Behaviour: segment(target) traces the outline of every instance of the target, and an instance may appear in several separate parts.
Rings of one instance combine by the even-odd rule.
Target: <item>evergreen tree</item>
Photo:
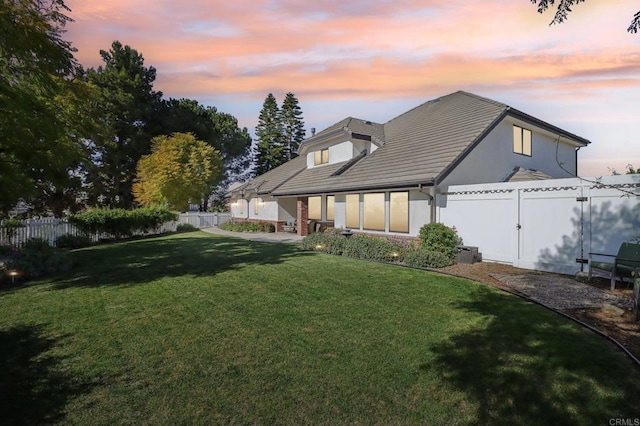
[[[281,113],[283,129],[284,149],[284,161],[288,161],[298,156],[297,151],[300,144],[304,139],[305,136],[304,123],[302,115],[302,111],[299,105],[298,100],[293,93],[289,92],[286,95],[281,108]]]
[[[114,41],[109,51],[99,51],[105,66],[87,70],[86,78],[88,82],[97,88],[99,94],[95,101],[101,113],[102,131],[91,136],[91,148],[93,152],[93,164],[87,167],[86,174],[87,192],[90,204],[124,208],[131,208],[134,202],[132,187],[136,172],[136,166],[141,157],[149,153],[151,148],[151,139],[162,131],[158,122],[162,104],[162,93],[152,90],[157,71],[152,67],[145,67],[143,56],[129,46],[123,46],[119,41]]]
[[[269,93],[263,104],[259,117],[259,122],[256,128],[257,144],[255,152],[255,171],[256,175],[261,175],[283,163],[283,154],[284,150],[283,137],[283,129],[281,115],[275,98],[273,94]]]

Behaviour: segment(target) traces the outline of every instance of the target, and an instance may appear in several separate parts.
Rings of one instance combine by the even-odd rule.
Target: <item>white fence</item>
[[[73,235],[79,235],[80,233],[75,227],[67,222],[63,219],[49,218],[44,218],[40,219],[27,219],[22,222],[22,227],[16,228],[12,236],[8,229],[2,226],[4,222],[0,222],[0,244],[7,245],[14,245],[19,246],[29,239],[34,238],[41,238],[53,245],[56,239],[60,236],[68,234]],[[177,221],[167,222],[158,229],[156,233],[174,232],[179,224],[189,224],[199,229],[211,227],[220,225],[231,220],[231,213],[207,213],[193,212],[191,213],[180,213]],[[100,235],[94,235],[90,237],[95,241],[106,236]]]
[[[466,246],[478,246],[484,260],[507,263],[523,268],[573,274],[585,268],[590,252],[616,254],[621,243],[640,236],[640,194],[640,179],[640,175],[625,175],[600,178],[598,183],[577,179],[561,179],[512,183],[451,186],[446,194],[440,195],[437,200],[437,221],[456,227]]]

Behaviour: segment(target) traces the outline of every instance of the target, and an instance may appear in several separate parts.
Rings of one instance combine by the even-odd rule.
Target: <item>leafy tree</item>
[[[66,207],[76,202],[72,194],[74,185],[73,171],[84,155],[80,138],[89,122],[87,116],[91,96],[88,86],[77,78],[78,65],[73,56],[75,49],[62,38],[65,25],[72,20],[64,14],[69,11],[62,0],[41,1],[35,0],[16,0],[0,2],[0,214],[6,213],[20,200],[30,203],[38,202],[43,209],[54,205],[54,213],[61,214]]]
[[[557,9],[554,18],[551,22],[550,25],[558,23],[562,23],[568,19],[568,13],[572,11],[571,7],[574,5],[586,1],[584,0],[559,0]],[[537,5],[539,13],[544,13],[550,6],[554,6],[556,0],[530,0],[535,5]],[[634,14],[634,16],[627,30],[629,33],[637,33],[640,28],[640,11]]]
[[[92,163],[84,170],[89,204],[113,207],[130,208],[133,204],[132,186],[137,164],[141,157],[150,152],[151,138],[160,134],[159,115],[162,104],[162,93],[152,90],[157,71],[152,67],[145,67],[143,56],[129,46],[123,46],[119,41],[114,41],[109,51],[99,51],[105,66],[87,70],[86,79],[99,90],[96,103],[101,116],[102,124],[100,131],[91,135],[89,146],[93,153]]]
[[[136,181],[133,186],[133,191],[136,201],[143,205],[148,206],[156,204],[167,204],[172,208],[183,211],[188,208],[189,203],[199,203],[204,194],[208,194],[211,187],[218,183],[222,178],[223,172],[223,161],[219,152],[206,143],[197,139],[192,133],[176,133],[170,136],[158,136],[153,139],[151,154],[143,156],[138,163]]]
[[[208,208],[208,200],[212,194],[218,202],[213,204],[224,204],[228,187],[231,183],[244,179],[251,162],[250,150],[251,146],[251,138],[246,128],[240,128],[236,118],[229,114],[221,113],[214,107],[207,107],[200,105],[197,101],[186,99],[171,99],[164,102],[163,119],[162,125],[164,134],[169,134],[177,132],[192,132],[196,138],[205,142],[219,151],[224,162],[225,175],[223,181],[210,191],[210,196],[203,199],[203,204],[199,207],[205,212]]]
[[[284,162],[283,128],[280,111],[273,93],[269,93],[263,104],[259,117],[259,121],[256,128],[257,144],[255,154],[255,171],[257,175],[261,175],[270,170],[278,166]]]
[[[281,108],[281,115],[283,128],[284,148],[284,160],[287,161],[297,156],[297,150],[300,144],[304,139],[305,135],[304,124],[302,113],[298,100],[293,93],[289,92],[286,95]]]
[[[634,167],[632,164],[627,164],[626,168],[625,169],[625,174],[629,175],[632,174],[640,174],[640,168],[636,169]],[[613,176],[620,175],[622,174],[619,172],[614,168],[609,168],[609,169]]]

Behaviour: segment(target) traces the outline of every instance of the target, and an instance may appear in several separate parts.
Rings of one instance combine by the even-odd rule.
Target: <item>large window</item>
[[[513,127],[513,149],[514,153],[530,156],[532,155],[532,134],[531,130],[525,129],[515,125]]]
[[[345,224],[347,228],[351,228],[360,229],[360,207],[359,194],[350,194],[346,196],[346,220]]]
[[[409,192],[390,192],[389,232],[396,232],[409,233]]]
[[[335,196],[327,196],[326,199],[326,219],[329,221],[334,221],[335,219]]]
[[[308,197],[308,219],[320,220],[322,219],[321,204],[321,196],[314,196],[312,197]]]
[[[363,221],[364,229],[371,230],[376,230],[385,231],[385,193],[370,193],[368,194],[364,194],[363,199],[363,215],[364,213]]]
[[[325,164],[329,162],[329,150],[327,149],[321,149],[323,150],[315,151],[314,154],[314,165],[316,165]]]

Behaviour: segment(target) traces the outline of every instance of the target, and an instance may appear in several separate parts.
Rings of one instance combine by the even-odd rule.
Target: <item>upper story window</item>
[[[519,154],[530,156],[532,155],[532,148],[531,144],[532,140],[532,134],[531,130],[525,129],[521,127],[514,125],[513,128],[513,152]]]
[[[325,149],[319,150],[314,152],[314,165],[318,165],[325,164],[329,162],[329,149],[327,148]]]

